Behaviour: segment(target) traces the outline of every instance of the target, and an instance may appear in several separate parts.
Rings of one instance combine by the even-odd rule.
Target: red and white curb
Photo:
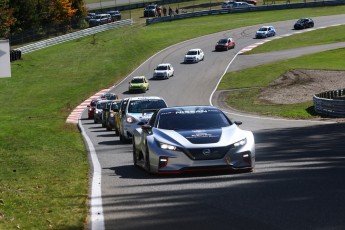
[[[84,111],[84,110],[88,108],[87,106],[89,105],[91,101],[98,98],[103,94],[109,92],[111,88],[107,89],[104,89],[98,92],[94,95],[84,101],[73,110],[70,114],[66,120],[66,123],[72,123],[77,124],[79,119],[81,119],[81,116]]]

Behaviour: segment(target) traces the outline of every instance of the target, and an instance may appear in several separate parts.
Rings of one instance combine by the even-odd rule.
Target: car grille
[[[164,77],[166,75],[163,73],[156,73],[155,76],[158,77]]]
[[[184,152],[187,156],[193,160],[212,160],[219,159],[223,158],[228,151],[232,148],[232,145],[229,146],[221,147],[206,148],[208,147],[203,148],[191,149],[185,149]]]

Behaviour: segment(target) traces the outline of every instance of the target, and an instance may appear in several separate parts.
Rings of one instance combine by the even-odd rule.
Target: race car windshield
[[[222,39],[218,41],[218,43],[223,44],[227,43],[227,39]]]
[[[259,31],[267,31],[269,29],[267,28],[260,28]]]
[[[132,79],[131,83],[142,83],[145,81],[141,78],[137,78],[139,79]]]
[[[167,107],[166,103],[162,100],[137,100],[135,101],[131,101],[128,107],[128,112],[131,113],[141,113],[145,110],[149,110],[156,109],[165,108]]]
[[[158,128],[162,129],[175,130],[190,130],[211,129],[215,129],[229,126],[232,124],[226,117],[222,112],[215,110],[209,110],[199,113],[195,113],[186,111],[180,112],[182,111],[162,113],[159,118]]]
[[[187,55],[197,55],[197,51],[188,51]]]
[[[159,66],[155,69],[158,70],[166,70],[169,68],[166,66]]]
[[[103,103],[98,103],[97,105],[97,109],[104,109],[106,105],[106,102],[101,102]]]

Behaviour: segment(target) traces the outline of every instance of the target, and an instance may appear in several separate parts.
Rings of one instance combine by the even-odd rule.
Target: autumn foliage
[[[0,0],[0,37],[5,37],[21,33],[27,31],[39,33],[50,33],[58,28],[60,30],[65,30],[66,32],[72,28],[78,28],[86,15],[86,9],[84,0],[7,0]]]

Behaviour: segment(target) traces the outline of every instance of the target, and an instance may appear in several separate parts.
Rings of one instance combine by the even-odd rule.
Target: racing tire
[[[146,147],[145,160],[145,169],[149,174],[153,173],[151,171],[150,163],[149,152],[148,147]]]
[[[107,122],[106,126],[106,130],[109,131],[113,130],[112,129],[111,125]]]
[[[134,166],[138,167],[136,166],[138,166],[137,161],[137,155],[136,157],[137,152],[135,147],[135,143],[133,139],[133,162]]]
[[[122,143],[125,141],[122,139],[124,139],[122,134],[120,132],[119,134],[119,138]]]

